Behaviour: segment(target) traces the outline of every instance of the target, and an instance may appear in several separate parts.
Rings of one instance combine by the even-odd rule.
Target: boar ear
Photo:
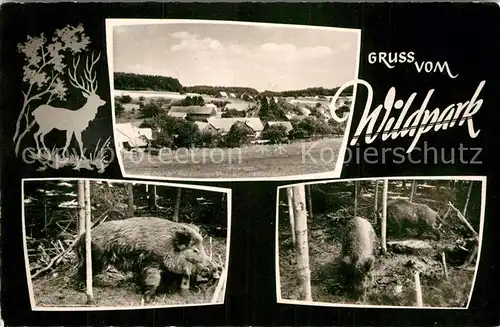
[[[365,260],[363,267],[366,272],[367,272],[373,269],[374,263],[375,260],[373,256],[372,256]]]
[[[177,250],[181,251],[187,248],[191,245],[193,237],[191,232],[190,231],[190,230],[185,227],[182,227],[175,231],[174,242],[175,246]]]

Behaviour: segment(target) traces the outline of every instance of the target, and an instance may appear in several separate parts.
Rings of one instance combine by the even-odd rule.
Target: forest
[[[329,96],[333,96],[338,91],[339,87],[329,89],[321,87],[315,87],[297,90],[290,90],[277,92],[268,90],[261,92],[253,88],[238,86],[211,86],[205,85],[183,86],[178,79],[170,77],[136,74],[132,73],[114,72],[114,88],[120,90],[144,90],[173,92],[188,93],[205,94],[218,97],[220,92],[233,93],[240,97],[243,94],[254,96],[273,97],[273,96],[286,97]],[[350,86],[344,89],[340,96],[352,96],[354,87]]]
[[[184,92],[188,93],[205,94],[217,97],[219,96],[219,92],[233,93],[239,95],[245,93],[252,96],[258,95],[259,92],[256,89],[248,87],[226,86],[216,86],[198,85],[193,86],[184,86],[183,89]]]
[[[115,89],[122,90],[141,90],[162,91],[179,92],[182,90],[182,86],[179,81],[175,78],[162,76],[144,75],[139,74],[116,72],[114,75],[114,85]]]
[[[481,240],[482,181],[466,180],[364,180],[302,185],[279,189],[278,230],[280,297],[284,300],[315,302],[325,305],[338,304],[378,305],[412,307],[467,307],[476,270]]]
[[[321,87],[314,87],[310,88],[296,90],[290,90],[278,92],[272,91],[267,90],[261,93],[262,96],[268,96],[291,97],[326,96],[334,96],[337,91],[338,91],[340,87],[332,88],[333,89],[328,89]],[[353,86],[348,86],[350,87],[346,87],[340,95],[343,96],[353,96]]]
[[[78,257],[78,242],[86,239],[86,230],[91,227],[92,263],[96,260],[94,246],[98,240],[97,231],[117,222],[126,221],[131,217],[137,217],[140,222],[143,217],[157,217],[196,228],[201,238],[207,256],[223,270],[226,265],[228,227],[227,194],[213,191],[140,183],[126,183],[117,181],[59,180],[26,181],[24,185],[24,215],[27,255],[35,304],[40,307],[47,306],[138,306],[142,303],[140,284],[136,283],[134,272],[121,270],[111,264],[92,279],[79,280],[77,275]],[[190,293],[186,296],[177,293],[177,279],[172,276],[164,280],[164,274],[153,305],[178,305],[196,303],[220,302],[223,298],[222,290],[225,283],[222,277],[212,278],[197,278],[191,285]],[[112,236],[123,231],[115,231],[109,235],[119,239],[118,235]],[[145,243],[138,235],[136,244]],[[124,244],[127,248],[131,248],[135,244]],[[130,252],[132,258],[138,255]],[[169,233],[167,229],[160,233]]]

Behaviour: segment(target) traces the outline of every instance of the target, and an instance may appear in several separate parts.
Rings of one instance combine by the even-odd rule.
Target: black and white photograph
[[[230,189],[147,182],[87,179],[23,179],[23,234],[25,242],[25,259],[32,310],[99,310],[206,305],[224,303],[229,252],[231,197]]]
[[[343,180],[308,184],[295,184],[278,188],[277,219],[277,286],[278,302],[283,303],[328,306],[375,306],[379,307],[461,309],[468,308],[474,285],[481,251],[486,187],[486,177],[407,177],[401,178]]]
[[[108,65],[113,102],[114,136],[118,159],[124,176],[133,178],[152,177],[159,179],[219,180],[297,179],[340,176],[354,106],[355,88],[346,84],[358,78],[361,30],[356,29],[280,24],[200,20],[106,19]]]

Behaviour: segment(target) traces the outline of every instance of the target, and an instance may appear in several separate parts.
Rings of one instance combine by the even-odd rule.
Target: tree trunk
[[[357,216],[358,200],[359,181],[356,180],[355,182],[354,189],[354,215],[352,216],[356,217]]]
[[[289,187],[287,189],[286,187],[288,204],[289,218],[290,227],[291,229],[292,241],[294,245],[296,244],[295,231],[294,211],[293,202],[293,196],[292,189],[293,188]]]
[[[414,274],[415,285],[415,289],[416,301],[417,307],[423,307],[423,303],[421,286],[419,273],[417,270]]]
[[[90,181],[85,179],[85,186],[84,184],[85,192],[85,222],[86,234],[85,238],[86,258],[86,285],[87,303],[90,304],[93,302],[92,269],[91,246],[91,229],[92,225],[91,218],[90,188]]]
[[[134,205],[134,204],[133,184],[129,183],[127,184],[128,202],[128,213],[127,211],[128,217],[134,217],[135,212]]]
[[[387,201],[388,195],[387,197],[388,187],[388,180],[386,179],[384,180],[383,193],[382,211],[381,224],[381,243],[382,251],[385,255],[387,252],[386,229],[387,213]]]
[[[296,235],[296,253],[298,274],[300,295],[300,299],[306,301],[312,301],[310,278],[308,243],[307,220],[307,216],[305,198],[305,190],[304,185],[299,185],[297,186],[293,186],[293,201]]]
[[[309,210],[308,209],[309,217],[309,218],[313,218],[312,198],[311,193],[311,185],[307,185],[307,198]]]
[[[86,220],[85,209],[86,211],[85,202],[85,182],[82,178],[82,180],[78,180],[78,204],[79,214],[77,222],[77,231],[78,235],[82,235],[85,231],[86,227]]]
[[[474,181],[470,181],[470,183],[468,191],[466,200],[462,214],[465,218],[469,201],[471,193],[472,188]]]
[[[413,180],[412,187],[411,189],[409,201],[412,202],[413,202],[414,199],[416,194],[417,186],[417,181],[415,180]]]
[[[378,202],[379,184],[378,180],[375,180],[375,194],[374,199],[375,197],[374,208],[374,223],[377,223],[378,211]]]
[[[157,185],[150,185],[152,186],[147,185],[148,202],[149,210],[152,212],[156,212],[157,208],[156,186]]]
[[[176,197],[174,211],[173,218],[175,222],[178,222],[179,217],[179,213],[181,200],[182,190],[181,188],[177,188],[177,195]]]

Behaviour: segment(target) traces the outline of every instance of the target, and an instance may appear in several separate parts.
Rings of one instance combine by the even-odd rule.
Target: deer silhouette
[[[93,53],[90,64],[87,56],[84,77],[80,76],[81,82],[77,79],[77,70],[81,57],[73,58],[73,73],[69,70],[70,83],[76,88],[81,90],[82,94],[87,100],[81,108],[74,110],[64,108],[56,107],[46,104],[41,105],[34,109],[32,114],[39,127],[38,131],[34,133],[34,137],[38,151],[40,151],[39,138],[44,149],[47,151],[44,141],[45,135],[54,130],[66,131],[66,143],[62,153],[65,154],[74,134],[79,146],[81,158],[85,158],[82,139],[82,133],[89,125],[90,121],[92,121],[97,113],[99,107],[103,106],[106,102],[99,97],[96,93],[98,86],[95,74],[93,70],[95,63],[100,59],[100,54],[95,58]]]

